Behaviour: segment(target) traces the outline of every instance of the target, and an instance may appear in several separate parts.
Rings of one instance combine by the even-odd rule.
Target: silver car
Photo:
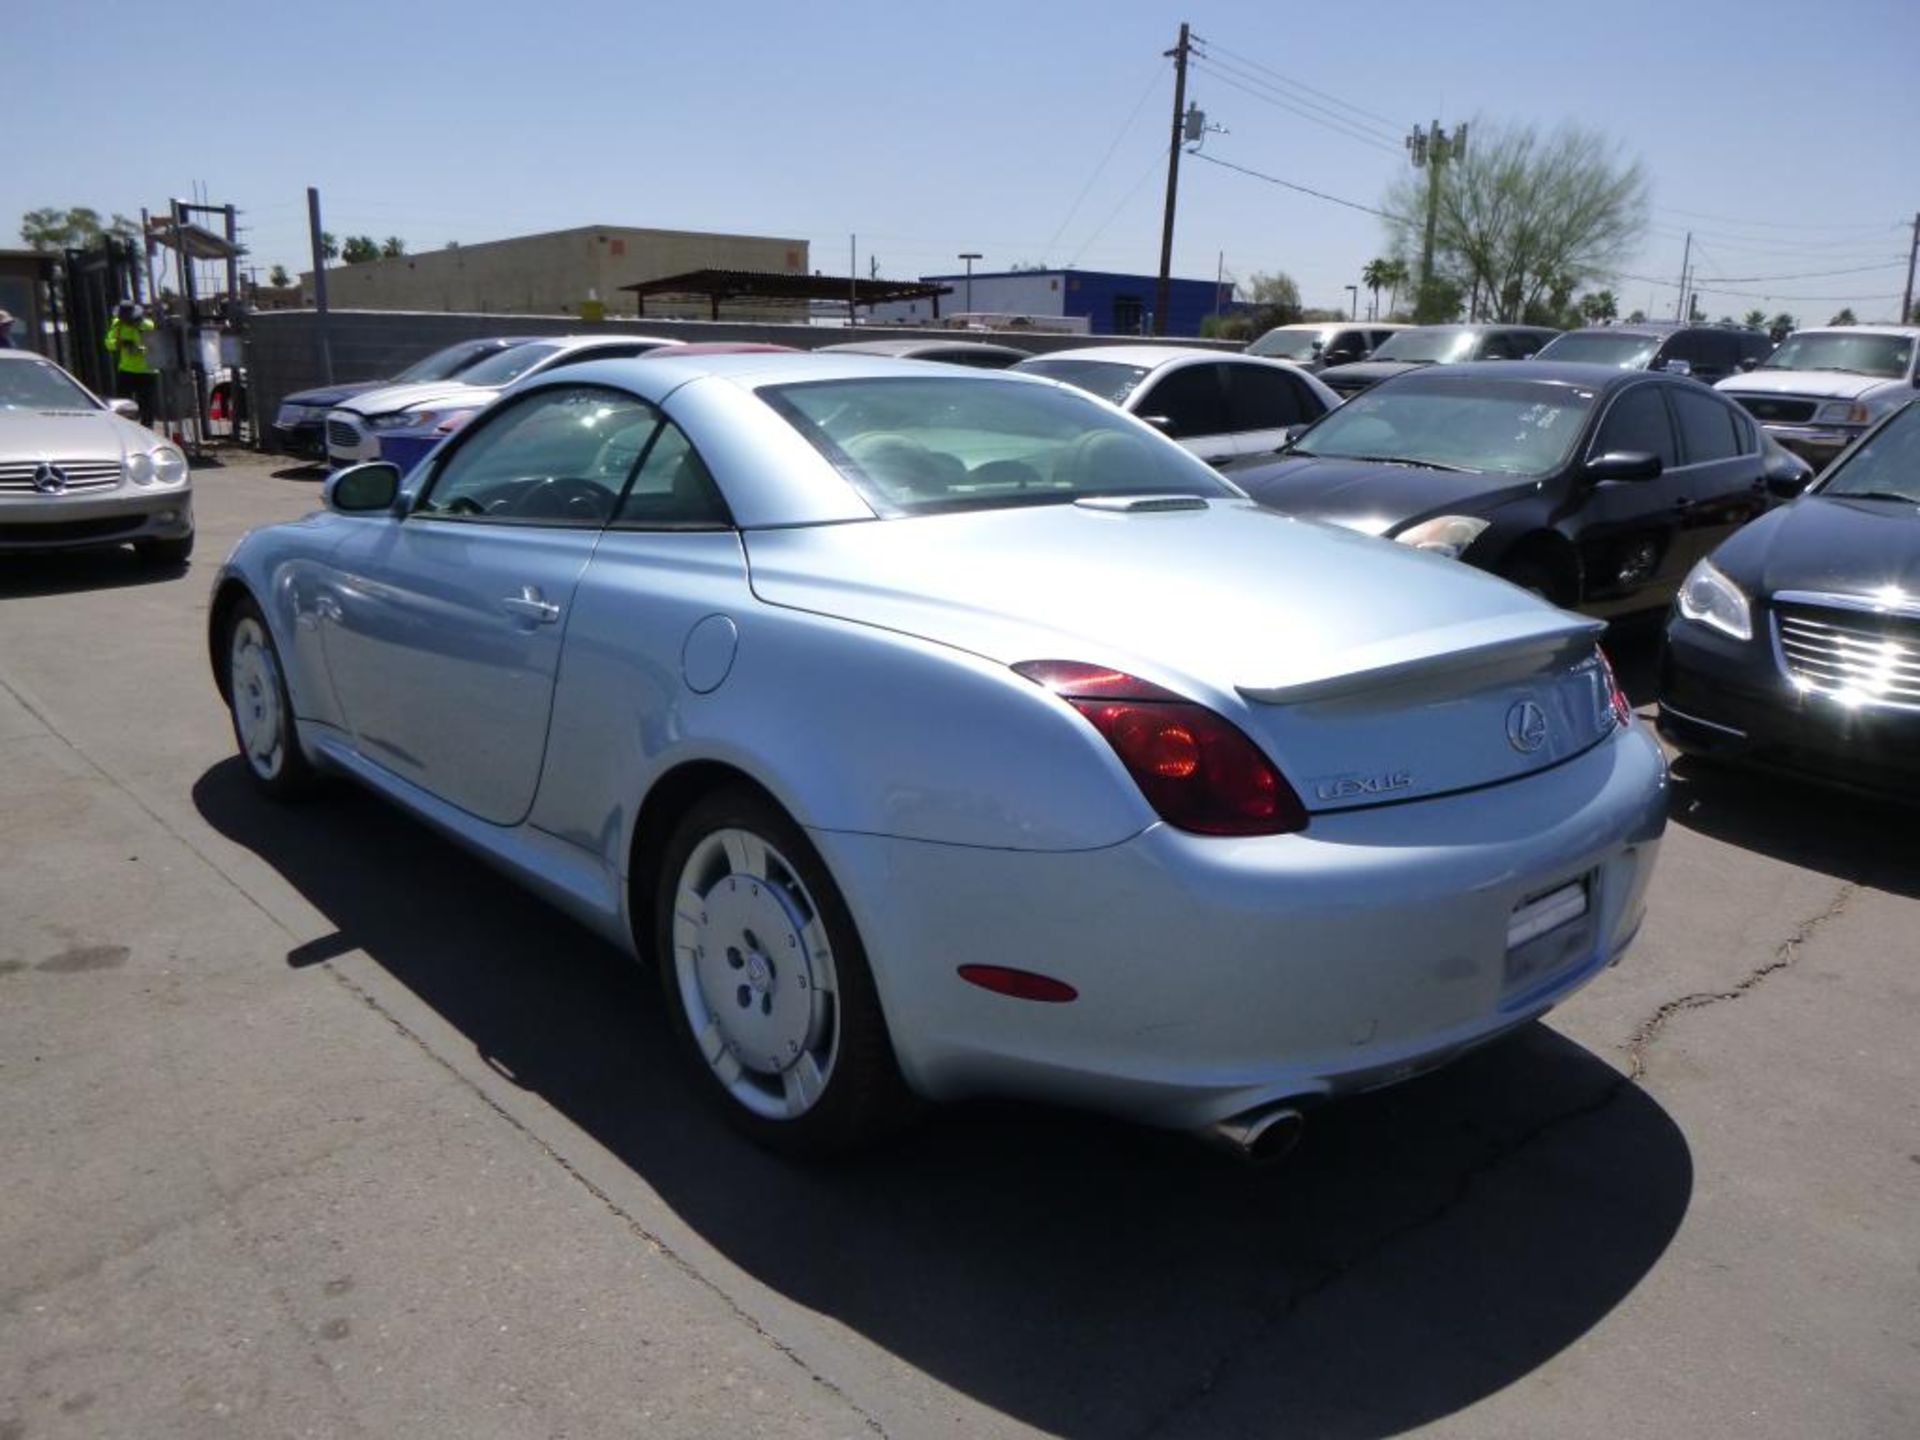
[[[1663,757],[1615,688],[1590,622],[1450,560],[1266,511],[1155,430],[1073,387],[1032,378],[853,356],[743,355],[596,363],[535,381],[477,417],[409,475],[376,463],[332,476],[323,515],[250,533],[220,573],[210,611],[210,656],[250,775],[272,796],[297,796],[325,770],[351,776],[482,853],[550,901],[657,966],[674,1030],[703,1088],[760,1141],[795,1150],[835,1150],[885,1129],[913,1102],[994,1093],[1047,1098],[1204,1133],[1258,1156],[1285,1149],[1311,1103],[1409,1077],[1544,1013],[1621,956],[1638,928],[1667,806]]]
[[[0,350],[0,552],[132,545],[142,558],[170,567],[184,564],[191,553],[194,535],[189,466],[182,451],[128,417],[132,401],[103,402],[60,367],[30,351]]]

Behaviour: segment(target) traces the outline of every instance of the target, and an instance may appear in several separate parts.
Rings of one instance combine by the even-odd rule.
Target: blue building
[[[931,324],[960,315],[975,315],[998,327],[1019,316],[1043,326],[1050,320],[1069,322],[1060,327],[1098,335],[1150,335],[1158,282],[1156,276],[1072,269],[983,272],[922,276],[923,281],[951,286],[952,294],[942,297],[937,318],[930,300],[909,301],[874,306],[870,319],[877,323]],[[1198,337],[1204,317],[1231,310],[1233,283],[1174,278],[1170,282],[1166,336]]]

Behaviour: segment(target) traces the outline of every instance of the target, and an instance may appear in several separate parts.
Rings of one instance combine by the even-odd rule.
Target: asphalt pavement
[[[246,456],[196,473],[199,552],[188,574],[156,575],[126,553],[0,561],[0,1440],[58,1437],[498,1436],[1285,1437],[1887,1437],[1920,1432],[1920,816],[1811,789],[1683,766],[1643,939],[1627,960],[1542,1023],[1423,1080],[1318,1113],[1288,1165],[1253,1173],[1186,1140],[1071,1114],[1004,1105],[951,1109],[878,1154],[808,1167],[761,1155],[714,1121],[674,1064],[654,981],[606,946],[392,808],[343,786],[298,811],[272,808],[248,787],[210,676],[204,632],[210,574],[241,531],[314,508],[318,475]],[[1643,710],[1653,637],[1623,635],[1616,659]]]

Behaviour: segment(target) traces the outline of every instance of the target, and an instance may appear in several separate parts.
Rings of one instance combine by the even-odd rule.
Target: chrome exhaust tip
[[[1288,1102],[1277,1102],[1255,1108],[1215,1123],[1201,1132],[1204,1138],[1234,1154],[1246,1163],[1258,1167],[1277,1165],[1291,1153],[1303,1136],[1305,1121],[1303,1113]]]

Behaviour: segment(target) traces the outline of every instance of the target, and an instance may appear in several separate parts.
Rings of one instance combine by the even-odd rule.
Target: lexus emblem
[[[1507,739],[1512,747],[1520,753],[1529,754],[1536,752],[1545,744],[1548,734],[1548,721],[1539,704],[1529,700],[1514,703],[1507,713],[1505,726]]]
[[[33,472],[32,483],[36,493],[48,495],[60,494],[66,490],[68,483],[68,476],[63,469],[49,461],[40,463]]]

